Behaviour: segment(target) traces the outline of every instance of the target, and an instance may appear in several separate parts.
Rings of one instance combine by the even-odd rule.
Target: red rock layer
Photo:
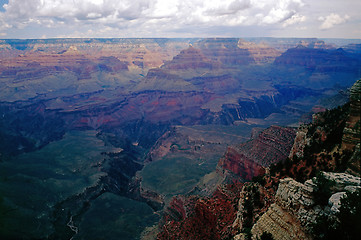
[[[174,240],[211,239],[228,239],[232,234],[232,230],[231,226],[236,216],[237,210],[237,205],[239,198],[239,193],[243,185],[235,182],[234,184],[230,184],[218,189],[211,198],[199,198],[194,196],[186,197],[175,197],[172,201],[167,209],[163,222],[161,232],[158,234],[157,239],[162,240]]]
[[[293,144],[294,139],[296,135],[296,130],[292,128],[287,128],[276,126],[272,126],[260,133],[257,138],[251,140],[236,147],[229,147],[224,157],[219,160],[218,168],[239,176],[246,181],[252,180],[253,177],[264,173],[264,167],[267,167],[274,163],[285,160],[288,156]]]

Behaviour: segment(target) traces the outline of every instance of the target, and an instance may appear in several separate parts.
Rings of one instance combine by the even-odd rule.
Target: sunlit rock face
[[[272,126],[260,133],[256,138],[238,146],[228,147],[224,157],[219,160],[218,167],[220,170],[239,176],[246,181],[252,180],[253,177],[264,173],[264,167],[267,167],[274,163],[285,160],[287,158],[291,148],[296,134],[296,130],[291,128],[285,128],[276,126]]]
[[[238,46],[240,49],[244,49],[248,51],[250,55],[253,59],[255,63],[259,64],[266,63],[272,63],[275,59],[275,58],[280,56],[281,55],[281,51],[277,50],[276,49],[269,46],[268,44],[264,43],[259,43],[257,44],[255,43],[242,40],[238,40]]]
[[[227,65],[235,65],[233,66],[241,65],[245,65],[256,62],[252,56],[247,48],[239,48],[238,43],[239,39],[229,39],[217,38],[215,39],[206,39],[199,42],[195,44],[195,47],[200,49],[205,56],[210,59],[221,63]]]
[[[201,68],[210,69],[215,69],[220,67],[220,64],[214,61],[212,61],[203,54],[200,50],[191,46],[184,50],[183,50],[169,62],[166,62],[163,68],[167,69],[176,70],[198,69],[203,69]]]
[[[332,194],[328,201],[331,208],[331,211],[316,204],[314,200],[315,182],[315,178],[308,180],[304,183],[300,183],[290,178],[281,179],[275,197],[275,203],[271,205],[265,214],[256,222],[252,228],[252,239],[256,239],[261,236],[262,233],[266,231],[272,234],[275,239],[314,239],[310,231],[312,223],[316,222],[317,216],[324,214],[331,215],[336,214],[340,206],[340,198],[346,194],[344,193],[355,191],[355,189],[359,187],[361,179],[352,175],[344,173],[323,172],[326,179],[336,182],[332,190]]]

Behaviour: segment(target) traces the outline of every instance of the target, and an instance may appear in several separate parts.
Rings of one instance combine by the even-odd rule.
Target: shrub
[[[264,231],[260,237],[260,240],[274,240],[273,235],[271,233],[265,231],[265,233]]]
[[[339,213],[335,215],[322,215],[318,216],[315,223],[311,225],[311,231],[314,236],[314,239],[319,240],[327,239],[328,240],[337,240],[341,239],[354,240],[360,239],[361,233],[361,200],[360,202],[361,194],[361,189],[359,189],[352,193],[347,193],[346,196],[341,199],[341,205]]]
[[[342,234],[345,239],[360,239],[361,233],[361,200],[360,202],[361,196],[361,190],[359,187],[355,192],[351,193],[347,193],[347,195],[341,199],[341,204],[340,211],[337,215],[340,221],[339,230]]]
[[[256,175],[258,176],[253,176],[252,181],[252,182],[259,183],[261,185],[265,185],[266,182],[263,175]]]
[[[315,203],[319,205],[326,205],[328,204],[328,200],[332,194],[331,188],[336,184],[334,182],[329,180],[326,178],[325,177],[322,172],[319,172],[316,177],[315,180],[316,187],[314,190],[313,195]]]

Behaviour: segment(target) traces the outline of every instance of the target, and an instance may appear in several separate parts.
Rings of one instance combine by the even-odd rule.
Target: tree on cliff
[[[341,199],[341,206],[338,213],[334,216],[330,215],[321,215],[317,218],[316,222],[312,227],[312,232],[316,240],[338,240],[342,239],[349,240],[358,240],[361,235],[361,228],[358,226],[361,226],[361,188],[359,188],[355,191],[346,193],[346,196]]]

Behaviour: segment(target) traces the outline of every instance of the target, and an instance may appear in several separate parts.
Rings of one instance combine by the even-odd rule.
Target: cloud
[[[285,27],[303,22],[305,22],[307,18],[306,17],[306,16],[300,14],[296,14],[294,15],[283,22],[282,26]]]
[[[279,0],[281,1],[276,1],[276,3],[269,11],[267,15],[263,17],[262,23],[265,24],[270,24],[281,23],[286,21],[294,16],[299,10],[301,8],[305,5],[304,4],[301,0]]]
[[[121,29],[125,32],[147,32],[152,33],[152,27],[154,32],[175,32],[179,29],[225,26],[226,27],[260,25],[275,25],[286,26],[304,21],[304,17],[298,13],[304,6],[303,0],[214,0],[210,1],[198,0],[115,0],[12,0],[4,6],[5,12],[0,12],[0,23],[3,23],[0,30],[4,30],[12,28],[20,29],[35,24],[45,28],[59,28],[69,24],[75,32],[87,34],[89,27],[95,30],[110,27],[114,29]]]
[[[214,15],[212,16],[232,15],[237,13],[240,11],[247,9],[251,7],[251,1],[249,0],[236,0],[232,1],[229,1],[224,4],[218,4],[220,3],[216,1],[212,3],[205,7],[204,14]]]
[[[326,30],[332,28],[336,25],[342,24],[348,21],[351,18],[347,15],[346,15],[343,17],[337,14],[333,13],[331,13],[331,14],[325,17],[319,17],[318,21],[322,21],[324,22],[320,25],[320,29],[322,30]]]

